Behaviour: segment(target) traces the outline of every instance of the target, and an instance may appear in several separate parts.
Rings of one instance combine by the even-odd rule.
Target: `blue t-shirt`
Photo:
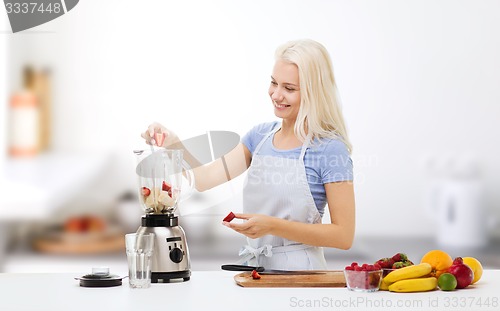
[[[325,206],[327,202],[324,184],[332,182],[347,181],[353,180],[353,164],[347,148],[343,142],[337,139],[326,138],[322,138],[321,142],[315,141],[309,145],[305,153],[304,160],[307,178],[310,190],[316,205],[321,216],[323,216]],[[242,139],[242,143],[246,146],[253,155],[257,146],[267,134],[277,127],[282,126],[278,121],[260,124],[251,129]],[[259,152],[260,155],[268,155],[272,156],[299,159],[302,147],[298,147],[290,150],[281,150],[274,147],[273,142],[273,134],[263,144]]]

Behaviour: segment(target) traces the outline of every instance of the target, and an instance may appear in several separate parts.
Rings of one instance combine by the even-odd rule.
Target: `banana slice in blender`
[[[171,207],[175,205],[175,201],[168,193],[168,191],[161,191],[161,192],[158,198],[158,202],[166,206],[167,207]]]

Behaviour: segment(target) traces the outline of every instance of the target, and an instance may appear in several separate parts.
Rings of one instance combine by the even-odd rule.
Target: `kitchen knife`
[[[257,266],[235,265],[222,265],[221,268],[222,270],[233,271],[250,271],[256,270],[259,274],[264,275],[305,275],[320,274],[324,274],[326,271],[310,270],[286,270],[266,269],[263,267]]]

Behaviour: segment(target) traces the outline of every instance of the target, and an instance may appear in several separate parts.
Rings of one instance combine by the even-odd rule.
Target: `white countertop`
[[[106,288],[84,288],[79,286],[79,281],[73,279],[81,274],[34,274],[10,273],[0,274],[0,311],[25,310],[49,311],[68,310],[192,310],[317,310],[429,310],[500,310],[500,270],[485,270],[483,277],[478,283],[466,289],[447,292],[437,290],[432,292],[404,294],[381,291],[373,293],[359,293],[349,291],[345,288],[245,288],[237,286],[233,279],[235,272],[221,271],[193,271],[191,280],[187,282],[164,284],[154,284],[148,289],[130,289],[126,278],[122,286]]]

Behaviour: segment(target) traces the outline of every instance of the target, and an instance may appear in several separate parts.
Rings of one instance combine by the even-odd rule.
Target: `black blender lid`
[[[93,273],[95,274],[87,274],[81,277],[74,279],[80,281],[80,286],[85,287],[106,287],[121,286],[122,284],[122,280],[126,277],[121,277],[117,275],[109,274]]]

